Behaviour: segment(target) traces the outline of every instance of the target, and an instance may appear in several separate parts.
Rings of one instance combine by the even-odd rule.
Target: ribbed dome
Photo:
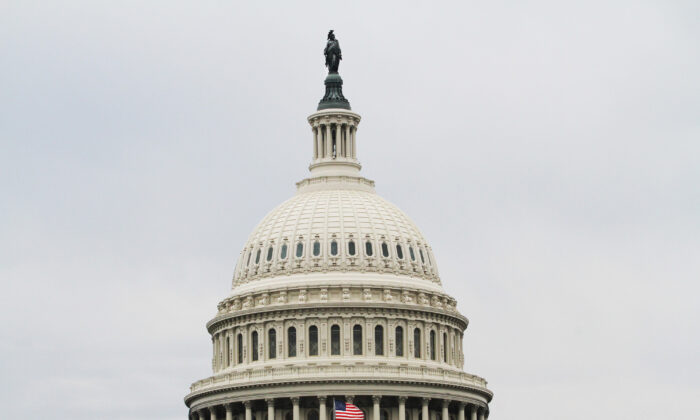
[[[273,210],[258,224],[249,237],[239,259],[233,282],[234,287],[268,278],[300,273],[333,272],[383,273],[410,277],[440,284],[437,268],[431,249],[417,227],[401,210],[375,193],[371,182],[361,178],[348,178],[330,182],[323,178],[323,185],[309,185],[308,180],[301,182],[299,192]]]

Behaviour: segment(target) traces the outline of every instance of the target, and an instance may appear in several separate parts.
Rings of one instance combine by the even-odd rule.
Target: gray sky
[[[491,407],[492,419],[697,419],[700,396],[700,76],[700,9],[697,1],[477,2],[319,2],[292,6],[286,2],[242,6],[223,2],[54,2],[22,0],[0,4],[0,192],[0,404],[3,418],[112,419],[185,419],[183,399],[190,383],[210,374],[211,345],[204,323],[214,315],[216,303],[228,293],[235,260],[251,229],[272,207],[294,194],[294,183],[305,176],[311,153],[311,132],[305,120],[323,95],[323,48],[327,31],[334,28],[343,49],[344,92],[363,119],[357,138],[364,175],[377,181],[377,191],[411,216],[434,247],[444,285],[471,321],[465,340],[466,370],[486,377],[496,395]]]

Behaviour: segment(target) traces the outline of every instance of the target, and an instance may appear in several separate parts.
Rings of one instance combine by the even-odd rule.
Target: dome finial
[[[342,89],[343,80],[338,73],[339,64],[342,59],[342,55],[338,40],[336,38],[332,29],[328,33],[326,46],[324,50],[325,61],[325,65],[328,69],[329,73],[325,80],[326,91],[324,96],[319,103],[317,110],[336,108],[351,110],[350,105],[348,100],[343,96]]]

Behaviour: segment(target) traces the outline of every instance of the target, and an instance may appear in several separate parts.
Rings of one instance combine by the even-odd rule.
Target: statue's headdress
[[[334,35],[333,32],[335,31],[331,30],[328,33],[328,39],[332,39],[330,38]]]

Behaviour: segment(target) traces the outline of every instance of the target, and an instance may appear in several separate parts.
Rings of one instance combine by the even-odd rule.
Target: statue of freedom
[[[341,51],[338,40],[336,40],[333,30],[329,30],[327,44],[324,50],[325,59],[325,64],[329,71],[329,74],[338,72],[339,63],[342,58]]]

